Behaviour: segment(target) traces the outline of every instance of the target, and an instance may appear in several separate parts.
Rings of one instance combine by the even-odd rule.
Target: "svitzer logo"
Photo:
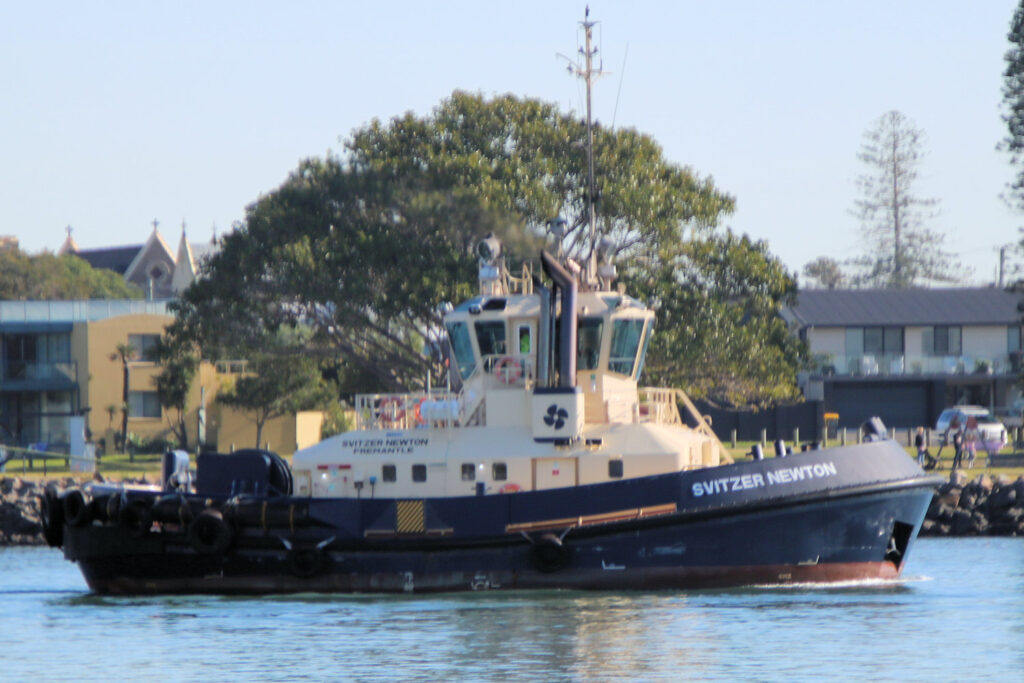
[[[553,427],[556,430],[563,428],[568,417],[568,412],[565,408],[560,408],[557,404],[553,404],[548,407],[546,416],[543,419],[546,425]]]

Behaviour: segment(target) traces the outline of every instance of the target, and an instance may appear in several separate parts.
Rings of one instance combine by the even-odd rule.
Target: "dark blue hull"
[[[155,494],[132,494],[120,500],[152,515],[140,525],[133,517],[77,519],[63,523],[61,541],[67,558],[78,562],[92,591],[125,594],[151,593],[416,592],[519,588],[635,589],[712,587],[897,577],[911,549],[936,486],[894,442],[878,442],[775,459],[575,488],[502,495],[416,500],[297,499],[212,501],[227,531],[213,525],[206,536],[197,535],[197,515],[208,503],[196,496],[154,502]],[[106,496],[119,495],[96,488],[91,505],[98,510]]]

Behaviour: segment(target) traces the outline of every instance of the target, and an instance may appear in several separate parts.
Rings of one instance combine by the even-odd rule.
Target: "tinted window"
[[[426,482],[427,476],[426,465],[422,464],[413,464],[412,467],[412,480],[415,482]]]
[[[475,481],[475,473],[476,469],[475,464],[471,463],[463,463],[461,467],[461,479],[464,481]]]
[[[623,478],[623,464],[622,460],[610,460],[608,463],[608,474],[610,478]]]
[[[492,463],[492,479],[496,481],[502,481],[507,479],[507,467],[505,463]]]
[[[630,320],[614,320],[609,362],[609,370],[626,375],[632,375],[643,330],[644,322],[641,318]]]
[[[463,379],[468,378],[472,373],[475,367],[475,361],[468,328],[467,324],[463,322],[454,322],[447,325],[450,342]]]
[[[397,469],[395,465],[382,465],[382,482],[395,482],[397,479]]]
[[[597,369],[601,345],[601,338],[603,326],[603,318],[584,318],[579,320],[578,329],[577,369],[584,370]]]
[[[483,321],[475,323],[478,346],[482,356],[497,355],[501,355],[506,353],[505,335],[505,326],[504,322],[498,321]]]

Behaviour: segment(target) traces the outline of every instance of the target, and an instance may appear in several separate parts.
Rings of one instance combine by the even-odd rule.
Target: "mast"
[[[596,190],[593,151],[592,96],[593,76],[604,74],[600,64],[595,71],[592,58],[597,54],[597,47],[592,47],[593,27],[598,23],[589,20],[589,5],[585,10],[585,20],[580,23],[585,32],[585,45],[578,50],[583,59],[582,67],[578,61],[569,67],[570,72],[584,80],[586,88],[587,170],[586,206],[590,240],[590,255],[587,262],[586,281],[596,282],[597,269],[596,228],[596,213],[595,202]]]

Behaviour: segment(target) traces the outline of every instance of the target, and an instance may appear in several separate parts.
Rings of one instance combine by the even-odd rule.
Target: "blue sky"
[[[584,3],[580,2],[389,2],[68,2],[4,3],[0,8],[0,234],[16,235],[25,250],[57,249],[69,224],[82,248],[143,242],[155,218],[173,246],[185,221],[193,242],[228,230],[254,199],[278,186],[302,158],[340,150],[340,141],[375,117],[384,120],[410,110],[424,115],[455,89],[533,97],[556,103],[564,110],[583,111],[583,91],[555,53],[576,54]],[[1007,30],[1017,3],[1012,0],[953,1],[761,2],[739,0],[659,2],[590,2],[606,74],[596,85],[594,108],[600,122],[647,132],[663,146],[666,158],[710,177],[739,204],[726,225],[761,240],[793,271],[821,254],[841,258],[859,249],[858,222],[849,212],[857,196],[854,179],[864,171],[856,156],[865,130],[886,111],[897,108],[927,133],[927,150],[916,192],[941,200],[931,227],[947,235],[946,245],[973,269],[972,282],[992,281],[999,245],[1017,242],[1023,220],[998,199],[1013,171],[995,145],[1004,134],[1000,91]]]

